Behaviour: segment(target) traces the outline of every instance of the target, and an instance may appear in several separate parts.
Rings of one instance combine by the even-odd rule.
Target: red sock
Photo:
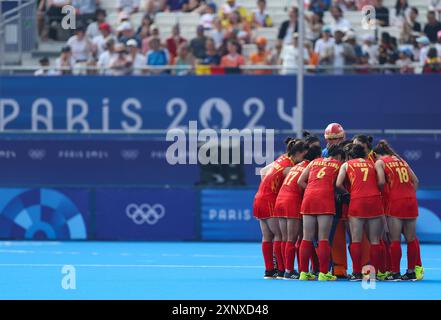
[[[362,247],[360,242],[352,242],[350,246],[350,253],[352,261],[353,267],[353,273],[361,273],[362,271]]]
[[[319,259],[317,253],[317,249],[313,247],[311,259],[311,269],[312,271],[317,272],[319,269]]]
[[[414,270],[416,265],[418,250],[418,245],[416,240],[415,239],[411,242],[408,242],[407,245],[407,256],[408,266],[408,270]]]
[[[303,240],[302,239],[301,244],[299,250],[300,261],[300,265],[299,270],[302,272],[308,272],[309,270],[309,261],[312,254],[313,249],[313,245],[311,241]]]
[[[385,271],[390,271],[391,269],[391,249],[390,245],[387,241],[383,242],[385,243]]]
[[[318,252],[319,264],[319,268],[320,272],[325,273],[325,274],[329,272],[330,257],[331,249],[328,240],[321,240],[320,242],[319,240]]]
[[[387,271],[386,264],[387,264],[386,261],[387,250],[385,241],[384,240],[380,240],[381,251],[380,260],[380,267],[379,271],[383,272]]]
[[[400,272],[400,263],[402,254],[401,245],[400,241],[392,241],[390,248],[391,250],[391,271],[394,272]]]
[[[284,262],[285,268],[286,266],[285,262],[286,258],[285,255],[286,245],[286,241],[282,241],[281,246],[281,250],[282,258]]]
[[[381,264],[382,248],[381,244],[371,244],[370,247],[370,261],[373,266],[374,266],[375,270],[375,272],[378,272],[381,268]]]
[[[273,243],[271,242],[267,242],[263,241],[262,244],[262,251],[264,259],[266,272],[274,269],[273,254]]]
[[[298,270],[302,269],[301,268],[300,263],[300,247],[302,240],[298,239],[295,244],[295,253],[297,261],[298,266]]]
[[[292,242],[288,241],[287,243],[286,241],[285,252],[285,267],[288,271],[293,272],[294,270],[295,249],[295,244]]]
[[[278,269],[279,271],[283,271],[285,270],[283,258],[282,253],[282,241],[274,241],[274,243],[273,250],[276,257]]]
[[[421,266],[422,266],[421,256],[420,247],[419,239],[416,237],[415,236],[415,240],[417,244],[417,252],[416,265]]]

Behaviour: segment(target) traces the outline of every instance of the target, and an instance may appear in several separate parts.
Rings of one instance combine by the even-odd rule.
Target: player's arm
[[[346,177],[347,163],[344,163],[340,168],[339,173],[337,177],[336,183],[336,187],[337,191],[343,194],[347,194],[348,192],[344,186],[344,184]]]
[[[308,179],[309,175],[310,167],[311,164],[309,164],[304,170],[300,176],[297,182],[301,189],[306,189]]]
[[[382,160],[377,160],[375,164],[375,167],[377,175],[377,183],[380,190],[383,190],[383,188],[386,182],[384,168],[385,168],[384,163]]]
[[[412,183],[416,192],[417,188],[418,190],[419,184],[419,180],[415,173],[414,172],[410,167],[409,165],[408,168],[411,178],[412,182]]]
[[[286,176],[292,168],[293,167],[286,167],[283,171],[283,175]]]

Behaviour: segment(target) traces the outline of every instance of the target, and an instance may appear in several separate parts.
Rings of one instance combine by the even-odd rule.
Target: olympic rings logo
[[[139,205],[133,203],[126,206],[126,214],[135,224],[140,225],[146,223],[150,225],[156,224],[159,220],[165,216],[165,209],[163,205],[159,204],[155,204],[152,206],[148,204],[144,203]]]
[[[405,150],[404,153],[403,152],[405,158],[410,161],[416,161],[420,159],[421,159],[422,155],[422,151],[420,150]]]

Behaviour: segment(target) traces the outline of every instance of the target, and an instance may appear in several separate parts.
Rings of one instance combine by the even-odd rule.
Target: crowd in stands
[[[106,19],[106,12],[100,8],[100,0],[41,0],[38,7],[39,33],[43,42],[48,38],[58,40],[54,27],[64,17],[60,10],[65,4],[73,5],[77,14],[77,25],[55,62],[54,70],[43,68],[35,73],[41,75],[47,74],[96,73],[111,75],[171,74],[182,75],[191,73],[202,74],[244,73],[265,74],[271,73],[296,74],[298,55],[302,55],[308,72],[315,73],[370,73],[375,72],[398,73],[414,73],[416,68],[425,73],[441,73],[441,0],[429,0],[429,10],[426,17],[420,17],[418,9],[410,4],[411,0],[398,0],[391,14],[380,0],[310,0],[305,11],[305,47],[301,54],[298,49],[298,9],[294,7],[287,9],[287,19],[279,27],[277,42],[270,46],[267,39],[262,36],[253,36],[255,29],[273,27],[272,19],[266,8],[266,0],[256,0],[256,8],[250,12],[232,0],[225,0],[219,7],[208,0],[146,0],[142,10],[145,14],[140,25],[132,25],[131,15],[140,11],[140,0],[118,0],[118,26],[113,29]],[[201,15],[195,38],[187,39],[181,33],[179,24],[175,25],[168,37],[161,37],[161,31],[155,23],[155,15],[159,12],[195,12]],[[368,22],[377,26],[396,26],[400,28],[400,37],[394,37],[386,32],[358,36],[345,16],[348,11],[360,10],[367,5],[374,5],[377,19]],[[255,43],[255,51],[244,55],[243,47]],[[328,10],[333,18],[329,24],[324,24],[323,15]],[[50,63],[46,57],[39,62],[46,68]]]

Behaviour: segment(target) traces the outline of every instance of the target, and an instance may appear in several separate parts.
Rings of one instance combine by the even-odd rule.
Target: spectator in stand
[[[305,15],[306,24],[305,25],[306,30],[305,34],[305,38],[315,43],[317,39],[319,39],[324,24],[323,19],[323,15],[318,13],[313,13],[310,15]]]
[[[185,10],[182,11],[186,12],[191,13],[196,13],[201,14],[205,11],[206,7],[206,0],[189,0],[188,6],[187,6]]]
[[[412,51],[408,49],[401,49],[399,52],[398,59],[396,62],[397,67],[399,67],[399,73],[401,74],[405,74],[414,73],[413,63],[411,58],[412,54]]]
[[[264,37],[257,37],[255,41],[255,43],[257,47],[257,51],[252,53],[249,58],[249,63],[256,66],[267,65],[265,66],[271,65],[270,56],[271,58],[271,53],[267,48],[267,39]],[[260,70],[254,70],[250,73],[257,74],[272,74],[272,70],[268,70],[262,69]]]
[[[384,6],[383,5],[383,0],[375,0],[374,3],[375,12],[377,25],[378,25],[383,27],[391,25],[389,23],[389,9]]]
[[[283,22],[280,27],[279,29],[278,36],[278,40],[281,44],[286,45],[291,43],[293,38],[293,34],[298,32],[298,11],[297,7],[292,7],[289,12],[289,20]]]
[[[200,59],[198,59],[198,64],[205,65],[218,66],[220,63],[221,58],[218,52],[217,51],[215,41],[211,38],[207,38],[206,43],[206,48],[204,57]]]
[[[350,29],[351,29],[351,24],[348,20],[344,18],[342,9],[340,7],[333,5],[330,10],[333,19],[330,26],[331,27],[331,31],[333,34],[338,30],[345,32]]]
[[[337,30],[334,34],[335,44],[334,42],[332,59],[333,63],[333,74],[342,74],[350,71],[345,71],[345,67],[352,64],[356,62],[356,55],[353,47],[347,43],[343,42],[343,40],[345,33],[341,30]]]
[[[311,0],[309,6],[309,10],[310,10],[314,13],[323,15],[326,10],[327,12],[332,2],[331,0]]]
[[[72,57],[76,63],[83,63],[88,61],[90,55],[93,51],[93,45],[89,39],[85,35],[85,29],[82,25],[78,25],[75,31],[74,35],[68,40],[66,44],[71,48]]]
[[[195,58],[202,59],[205,55],[205,50],[207,37],[205,35],[203,26],[198,26],[197,29],[197,34],[196,38],[192,39],[190,42],[190,50],[192,54]]]
[[[220,19],[215,19],[214,22],[214,29],[210,31],[210,37],[214,40],[217,51],[221,47],[224,41],[225,37],[225,30],[224,30],[221,22]]]
[[[52,76],[59,75],[59,73],[54,70],[50,69],[49,70],[50,63],[48,57],[44,57],[39,60],[39,61],[41,68],[37,70],[34,72],[34,76]]]
[[[410,43],[412,38],[412,33],[415,32],[421,32],[421,25],[417,20],[418,14],[418,10],[416,7],[412,7],[406,12],[409,12],[405,15],[402,26],[401,35],[402,42],[406,43]]]
[[[77,23],[80,22],[84,25],[86,26],[94,20],[97,8],[99,5],[99,0],[72,0],[72,6],[75,8],[76,12]]]
[[[441,73],[441,60],[438,55],[437,51],[435,47],[431,47],[428,52],[426,61],[425,62],[423,69],[423,73]]]
[[[178,54],[173,64],[177,67],[172,74],[177,75],[186,75],[191,74],[193,70],[188,68],[192,68],[194,65],[194,59],[190,53],[189,52],[189,47],[188,43],[183,43],[179,46],[177,54],[178,52]]]
[[[172,35],[167,39],[166,40],[166,46],[168,51],[170,55],[170,61],[173,61],[177,54],[177,50],[180,45],[187,42],[187,40],[180,35],[180,28],[178,24],[177,24],[173,26],[172,31]]]
[[[203,26],[205,30],[209,30],[213,29],[214,25],[214,21],[216,18],[216,12],[217,8],[215,4],[213,3],[209,3],[208,5],[204,6],[204,9],[202,15],[201,15],[199,24]]]
[[[428,52],[430,48],[430,42],[428,38],[429,37],[423,36],[416,38],[416,41],[419,49],[418,56],[417,60],[418,60],[420,65],[423,67],[427,59]]]
[[[92,42],[93,46],[93,51],[98,58],[105,50],[108,39],[114,38],[113,34],[112,36],[111,28],[109,24],[105,22],[104,22],[100,24],[99,29],[101,33],[101,34],[93,38]]]
[[[106,41],[106,50],[102,53],[99,56],[97,64],[99,71],[100,74],[108,75],[112,74],[111,70],[110,69],[110,63],[116,55],[114,48],[115,50],[115,39],[111,38]]]
[[[154,15],[159,12],[163,12],[165,10],[166,0],[145,0],[145,6],[146,14],[149,15]]]
[[[150,48],[150,46],[149,48],[152,39],[156,39],[155,38],[160,40],[159,28],[158,27],[156,24],[152,24],[150,28],[151,29],[151,33],[149,37],[144,38],[142,41],[142,53],[146,55]]]
[[[374,66],[378,64],[378,56],[379,50],[378,46],[375,41],[375,36],[371,35],[365,35],[363,40],[362,51],[363,55],[367,55],[368,57],[368,61],[369,65]]]
[[[378,60],[380,65],[394,65],[398,57],[398,53],[396,44],[396,40],[390,36],[390,34],[386,32],[382,32],[379,48]]]
[[[172,12],[178,12],[185,11],[188,6],[188,0],[166,0],[166,1],[165,11]]]
[[[132,39],[136,40],[139,45],[141,42],[139,36],[136,35],[130,22],[126,21],[124,21],[118,26],[117,30],[119,34],[118,37],[118,41],[124,44],[127,43],[128,40]]]
[[[265,28],[274,26],[271,18],[266,9],[266,0],[257,0],[257,8],[253,10],[251,17],[252,25],[253,29],[254,28],[264,27]]]
[[[350,30],[345,34],[344,41],[351,46],[355,55],[354,57],[354,61],[352,61],[352,63],[359,64],[361,63],[361,58],[363,55],[362,47],[357,43],[356,39],[356,35],[354,31]]]
[[[356,8],[355,3],[353,0],[334,0],[332,4],[338,7],[344,12],[357,9]]]
[[[435,45],[435,49],[436,47],[439,56],[441,59],[441,31],[438,31],[437,36],[437,43]]]
[[[168,53],[165,49],[161,48],[161,44],[159,39],[154,37],[151,41],[150,46],[149,44],[150,49],[147,54],[147,65],[152,66],[166,66],[168,65],[170,60],[169,57]],[[149,72],[152,74],[164,74],[169,73],[168,71],[164,70],[154,70],[154,69]]]
[[[115,55],[111,58],[109,66],[111,70],[111,74],[115,76],[129,75],[131,72],[132,65],[132,61],[130,57],[127,53],[124,43],[119,43],[115,45]]]
[[[54,24],[60,24],[64,16],[62,12],[62,8],[67,5],[71,5],[71,0],[47,0],[47,11],[46,13],[48,18],[49,26],[49,30],[48,35],[50,39],[57,40],[57,32],[55,26],[54,28]]]
[[[369,55],[367,54],[362,54],[360,57],[355,70],[355,73],[360,74],[367,74],[371,72],[371,69],[369,63]]]
[[[440,22],[436,19],[436,15],[434,11],[429,11],[427,14],[427,21],[428,21],[424,28],[424,32],[430,41],[430,42],[435,43],[437,39],[437,34],[441,29],[441,22]]]
[[[408,1],[406,0],[396,0],[395,9],[395,17],[400,17],[404,18],[408,9]]]
[[[126,46],[128,51],[128,55],[131,62],[132,69],[131,74],[136,75],[140,75],[144,73],[144,71],[140,68],[145,67],[146,63],[146,56],[142,55],[139,51],[138,44],[135,39],[131,39],[127,41]]]
[[[281,73],[285,75],[290,74],[296,74],[297,72],[296,68],[298,67],[298,58],[299,54],[298,45],[298,34],[294,32],[291,43],[284,46],[281,53],[280,58],[279,64],[283,66]],[[304,63],[306,66],[309,62],[308,50],[304,48],[303,57]]]
[[[437,13],[438,19],[441,19],[441,0],[429,0],[429,4],[428,9],[435,12],[436,15]]]
[[[374,4],[374,0],[355,0],[355,5],[357,10],[359,11],[363,10],[363,7],[369,6],[373,6]]]
[[[225,29],[228,37],[229,34],[234,33],[241,44],[249,43],[251,36],[251,29],[249,23],[245,19],[241,18],[239,12],[235,11],[229,15],[228,23],[225,24]]]
[[[319,55],[314,50],[313,44],[311,41],[307,40],[308,41],[305,41],[304,45],[308,53],[309,61],[308,66],[314,68],[318,66],[319,64]]]
[[[95,21],[91,23],[87,26],[86,32],[86,36],[91,40],[100,35],[101,33],[99,29],[99,27],[101,24],[106,22],[106,11],[102,9],[97,9],[95,13]]]
[[[245,8],[236,3],[236,0],[224,0],[224,2],[221,6],[220,10],[219,15],[223,23],[227,23],[230,14],[236,11],[240,14],[241,18],[246,19],[247,17],[247,12]]]
[[[140,34],[144,32],[146,36],[150,35],[150,29],[154,22],[154,20],[152,16],[148,14],[145,14],[142,19],[141,24],[138,28],[136,34],[140,36],[141,37],[142,35]]]
[[[322,34],[321,38],[316,41],[314,49],[314,52],[318,54],[319,62],[320,65],[330,65],[332,61],[333,52],[334,44],[334,38],[332,38],[331,34],[331,30],[329,26],[323,26],[321,35]]]
[[[56,59],[55,64],[58,73],[65,75],[66,74],[71,74],[75,63],[75,61],[72,56],[72,51],[70,46],[66,45],[61,49],[61,53],[59,57]]]
[[[139,8],[140,0],[118,0],[117,7],[118,12],[120,21],[127,19],[131,15],[139,11]]]
[[[270,65],[278,65],[280,60],[282,51],[283,49],[283,45],[279,42],[277,42],[274,47],[270,50],[270,54],[268,58]],[[273,73],[278,73],[278,71],[273,71]]]
[[[243,56],[239,53],[240,51],[240,44],[236,41],[228,41],[227,47],[228,53],[222,57],[220,65],[225,68],[237,68],[241,66],[245,65],[245,60]]]

